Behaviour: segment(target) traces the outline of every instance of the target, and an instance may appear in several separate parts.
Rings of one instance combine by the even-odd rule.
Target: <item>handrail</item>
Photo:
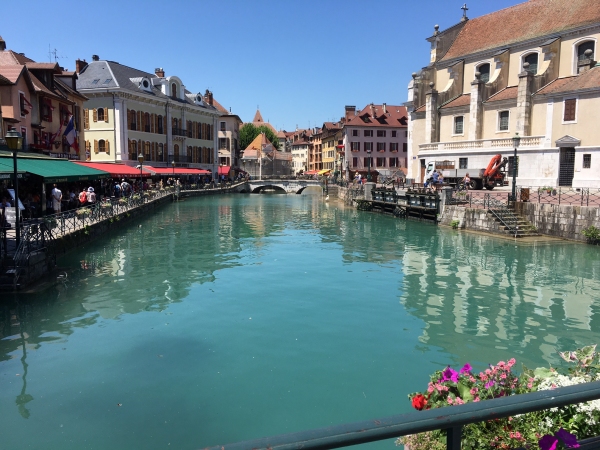
[[[391,416],[385,418],[339,425],[239,442],[234,444],[205,447],[205,450],[260,450],[331,449],[372,442],[435,430],[449,430],[447,448],[453,450],[460,449],[460,432],[464,425],[553,408],[600,399],[600,381],[517,395],[423,411]]]

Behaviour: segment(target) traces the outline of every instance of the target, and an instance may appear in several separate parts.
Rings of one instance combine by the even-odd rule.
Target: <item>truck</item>
[[[444,182],[452,186],[459,186],[468,172],[470,180],[469,189],[479,190],[484,188],[491,190],[497,186],[503,186],[506,178],[506,166],[508,162],[508,158],[497,153],[490,161],[487,168],[475,169],[456,169],[453,161],[446,160],[444,161],[433,161],[428,163],[426,171],[425,180],[431,180],[434,171],[440,170],[444,178]]]

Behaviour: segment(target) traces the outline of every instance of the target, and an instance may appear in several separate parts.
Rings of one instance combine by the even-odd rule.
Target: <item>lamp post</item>
[[[140,164],[140,178],[141,194],[142,204],[144,200],[143,184],[142,171],[142,170],[144,159],[143,154],[140,152],[138,155],[138,160]]]
[[[15,193],[15,211],[16,219],[15,223],[16,233],[16,244],[15,251],[17,250],[20,244],[20,214],[19,203],[18,180],[17,157],[17,152],[22,148],[22,136],[15,128],[11,128],[5,137],[5,139],[9,148],[13,153],[13,175],[14,179],[13,181]]]
[[[367,151],[368,157],[368,168],[367,181],[370,182],[371,182],[372,178],[371,177],[371,170],[370,172],[371,164],[371,153],[372,149],[368,149]]]
[[[512,137],[514,149],[513,165],[512,170],[513,168],[512,187],[512,202],[516,202],[516,187],[517,165],[517,151],[521,138],[517,132],[513,138]]]

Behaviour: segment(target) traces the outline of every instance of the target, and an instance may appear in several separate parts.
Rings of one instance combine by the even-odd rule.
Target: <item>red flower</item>
[[[419,410],[423,410],[427,403],[427,399],[421,394],[416,394],[412,399],[412,405],[415,409]]]

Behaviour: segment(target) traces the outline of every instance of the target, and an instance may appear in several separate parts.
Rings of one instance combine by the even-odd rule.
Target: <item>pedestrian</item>
[[[80,206],[85,206],[87,203],[87,192],[85,188],[86,187],[83,187],[81,192],[79,195],[79,200]]]
[[[96,195],[93,187],[89,187],[88,189],[87,198],[88,204],[92,204],[93,205],[96,201]]]
[[[466,173],[466,174],[462,181],[465,191],[468,191],[469,189],[471,180],[470,179],[469,173]]]
[[[115,182],[113,189],[114,197],[119,198],[121,195],[121,187],[119,183],[117,182]]]
[[[57,214],[61,213],[61,209],[62,193],[60,189],[58,188],[56,184],[55,183],[51,193],[53,210],[54,210],[55,214]]]

